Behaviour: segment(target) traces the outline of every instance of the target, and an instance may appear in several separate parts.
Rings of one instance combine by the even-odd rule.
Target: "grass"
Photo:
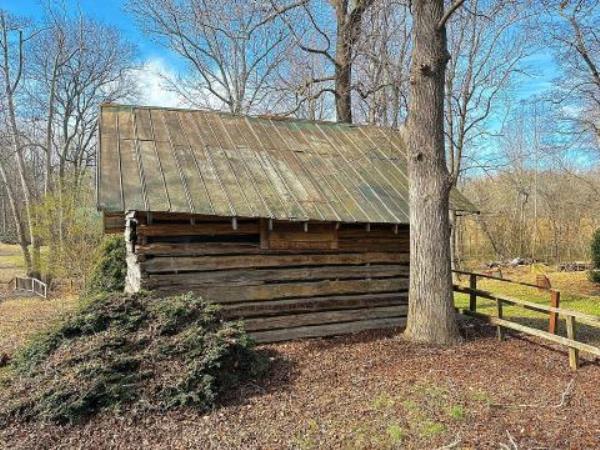
[[[561,292],[560,307],[600,317],[600,295],[593,295],[600,293],[600,286],[587,280],[587,272],[552,272],[550,268],[528,268],[524,267],[503,273],[505,278],[521,282],[535,283],[536,275],[541,272],[546,274],[550,280],[553,288],[557,289]],[[479,278],[477,284],[477,288],[515,298],[530,301],[544,305],[550,306],[550,293],[531,287],[518,285],[501,281]],[[518,306],[510,305],[504,305],[503,309],[504,317],[541,329],[547,329],[548,315],[543,313],[528,310]],[[578,325],[578,334],[581,339],[600,345],[600,329]],[[488,315],[496,315],[496,302],[477,297],[477,310]],[[468,308],[469,298],[467,294],[455,293],[455,305],[459,308]],[[560,319],[559,332],[564,333],[564,321]],[[462,284],[467,285],[469,281],[463,276]]]
[[[19,276],[25,274],[24,263],[19,246],[0,243],[0,283],[6,283],[13,279],[15,276]]]

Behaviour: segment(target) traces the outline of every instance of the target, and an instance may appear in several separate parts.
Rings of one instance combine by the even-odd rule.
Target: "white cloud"
[[[151,106],[181,107],[185,102],[178,94],[166,88],[165,78],[174,79],[177,73],[162,59],[158,58],[150,58],[143,64],[142,68],[136,71],[135,75],[138,85],[139,95],[137,102],[142,105]]]

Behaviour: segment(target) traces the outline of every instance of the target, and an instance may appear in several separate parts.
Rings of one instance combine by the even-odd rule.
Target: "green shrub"
[[[20,376],[10,396],[14,400],[3,411],[2,416],[28,420],[39,419],[63,423],[78,422],[103,409],[133,406],[161,410],[178,407],[191,407],[206,410],[215,406],[224,395],[245,381],[261,376],[267,370],[267,358],[253,350],[253,344],[239,323],[222,322],[218,317],[216,307],[191,294],[165,298],[154,297],[147,293],[130,295],[112,293],[96,296],[64,323],[36,340],[15,358],[14,365]]]
[[[600,229],[595,231],[595,232],[592,238],[591,247],[591,258],[592,262],[593,270],[588,272],[588,277],[592,282],[600,283]]]
[[[125,279],[127,271],[126,258],[126,248],[123,236],[119,235],[112,235],[105,238],[96,252],[96,261],[93,267],[85,290],[87,295],[93,295],[102,292],[123,292],[125,285]]]

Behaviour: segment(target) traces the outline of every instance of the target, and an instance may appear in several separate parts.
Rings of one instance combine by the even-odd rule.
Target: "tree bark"
[[[21,219],[19,208],[18,208],[14,192],[3,163],[0,160],[0,176],[5,186],[6,191],[15,226],[16,237],[21,248],[24,261],[27,273],[32,273],[32,262],[30,253],[28,247],[28,243],[23,225]]]
[[[337,46],[336,55],[335,80],[335,101],[337,122],[352,123],[352,112],[351,89],[352,75],[351,50],[347,44],[343,42],[338,42]]]
[[[454,309],[451,271],[449,211],[449,194],[451,187],[451,180],[446,163],[444,141],[444,90],[446,66],[449,60],[445,27],[441,22],[444,15],[444,0],[413,0],[413,51],[411,67],[411,81],[409,115],[407,124],[409,157],[408,166],[410,182],[410,280],[409,309],[405,336],[412,341],[433,344],[450,345],[458,342],[460,337]]]

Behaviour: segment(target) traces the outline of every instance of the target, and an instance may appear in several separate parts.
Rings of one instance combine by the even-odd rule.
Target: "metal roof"
[[[279,219],[377,223],[409,223],[407,162],[404,145],[399,131],[371,126],[247,117],[215,112],[113,105],[102,105],[101,110],[97,181],[99,209],[108,212],[135,210],[180,212],[219,216],[256,217]],[[451,207],[456,210],[475,211],[474,206],[455,189],[451,195]]]

